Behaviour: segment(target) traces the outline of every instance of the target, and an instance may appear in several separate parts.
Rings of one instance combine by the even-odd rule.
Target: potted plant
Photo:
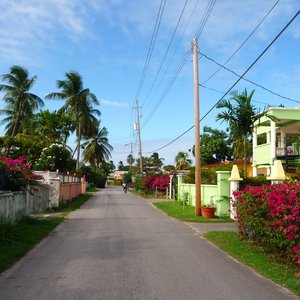
[[[211,199],[209,203],[201,206],[201,215],[205,218],[213,218],[215,216],[216,206],[212,199]]]

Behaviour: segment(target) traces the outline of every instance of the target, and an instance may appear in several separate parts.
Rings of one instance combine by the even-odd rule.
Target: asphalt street
[[[28,254],[10,269],[0,275],[0,300],[86,299],[145,300],[151,299],[172,300],[186,299],[193,300],[199,299],[208,300],[244,299],[271,300],[299,299],[285,289],[258,275],[250,269],[237,262],[213,246],[202,237],[200,231],[185,224],[168,217],[149,202],[130,193],[124,194],[121,187],[110,187],[94,194],[94,196],[78,210],[69,215],[68,219],[60,225]]]

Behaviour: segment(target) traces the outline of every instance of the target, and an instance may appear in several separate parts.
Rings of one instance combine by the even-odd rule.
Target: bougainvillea
[[[247,236],[260,245],[267,251],[278,254],[283,257],[287,256],[300,265],[300,183],[290,182],[285,183],[273,185],[265,185],[257,187],[248,186],[242,191],[234,193],[236,200],[236,206],[240,232],[243,236]]]
[[[156,190],[160,192],[166,193],[167,189],[169,186],[170,179],[168,175],[161,175],[151,174],[153,175],[149,175],[143,178],[142,183],[143,187],[146,192],[150,192]]]
[[[0,190],[7,190],[16,191],[24,189],[29,185],[35,184],[36,180],[41,179],[41,176],[35,175],[32,171],[27,163],[25,157],[20,157],[15,159],[7,158],[9,157],[0,156]]]

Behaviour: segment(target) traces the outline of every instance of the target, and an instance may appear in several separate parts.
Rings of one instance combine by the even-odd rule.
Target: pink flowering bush
[[[9,190],[14,191],[23,190],[29,185],[35,184],[36,180],[41,179],[41,176],[35,175],[30,168],[26,162],[24,157],[20,157],[16,159],[12,159],[4,156],[0,156],[0,190]]]
[[[157,187],[157,189],[159,192],[163,192],[165,193],[167,188],[168,188],[170,180],[168,175],[160,175],[152,174],[147,176],[142,179],[142,185],[145,192],[148,193],[155,190]]]
[[[243,190],[234,194],[236,198],[237,220],[238,218],[240,234],[252,240],[263,247],[266,251],[278,254],[282,257],[290,257],[292,261],[300,264],[300,183],[290,182],[274,185],[265,185],[256,187],[252,186],[248,186]]]

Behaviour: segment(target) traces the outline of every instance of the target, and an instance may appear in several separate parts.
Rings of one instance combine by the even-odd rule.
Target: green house
[[[253,158],[252,162],[253,172],[253,176],[264,175],[270,175],[271,169],[275,160],[280,160],[286,172],[294,172],[298,166],[300,168],[300,107],[293,108],[275,107],[271,107],[267,110],[266,114],[254,123],[253,138]]]

